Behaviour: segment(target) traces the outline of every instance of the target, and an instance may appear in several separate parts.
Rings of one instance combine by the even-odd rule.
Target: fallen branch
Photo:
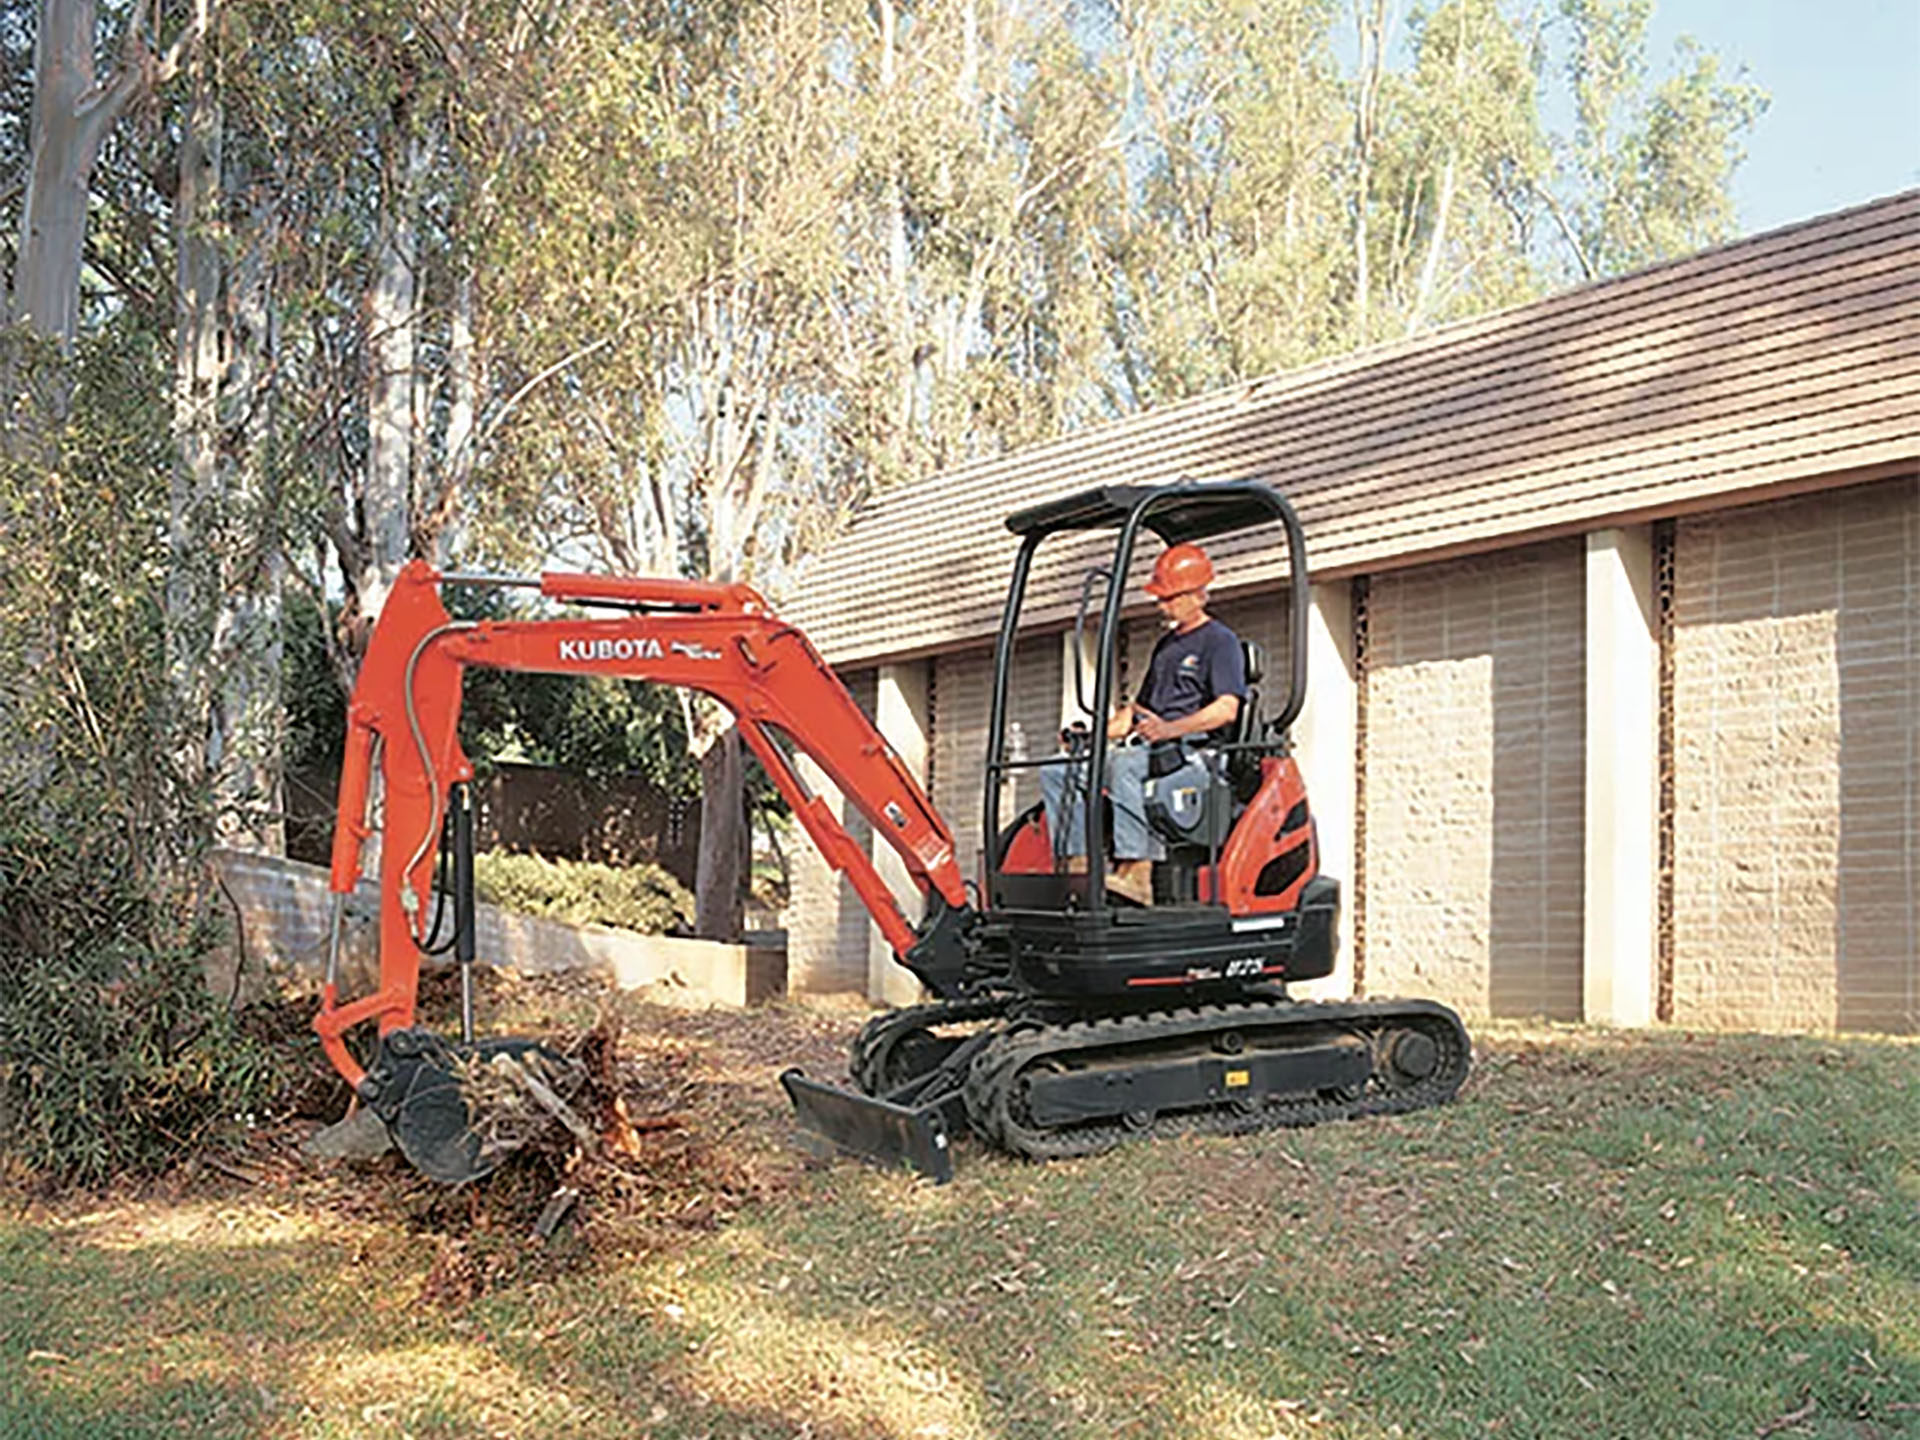
[[[1801,1408],[1762,1425],[1756,1431],[1757,1440],[1762,1440],[1776,1433],[1796,1426],[1811,1418],[1817,1410],[1817,1402],[1809,1393],[1805,1403]]]

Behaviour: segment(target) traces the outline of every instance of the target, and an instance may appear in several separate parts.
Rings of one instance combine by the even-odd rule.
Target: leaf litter
[[[254,1018],[255,1031],[301,1057],[284,1090],[285,1115],[251,1131],[244,1154],[200,1155],[192,1167],[214,1189],[240,1179],[351,1220],[401,1225],[436,1246],[421,1298],[457,1306],[512,1281],[598,1266],[673,1247],[796,1183],[810,1162],[790,1141],[791,1123],[777,1075],[791,1064],[834,1078],[845,1072],[847,1040],[866,1012],[850,1002],[702,1008],[619,991],[608,979],[576,973],[533,975],[475,966],[478,1008],[503,1032],[529,1035],[573,1062],[547,1102],[525,1105],[503,1123],[519,1142],[492,1176],[451,1190],[416,1174],[395,1152],[355,1164],[318,1167],[300,1152],[304,1139],[345,1112],[349,1097],[311,1040],[309,1000],[292,997]],[[451,1034],[458,1027],[458,975],[438,970],[421,976],[420,1022]],[[487,1093],[506,1105],[506,1088]]]

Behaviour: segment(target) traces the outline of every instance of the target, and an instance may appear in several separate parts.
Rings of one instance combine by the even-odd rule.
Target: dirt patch
[[[418,1176],[395,1152],[369,1162],[320,1164],[303,1155],[302,1144],[314,1131],[344,1114],[350,1098],[311,1038],[311,1000],[301,996],[258,1006],[247,1019],[251,1034],[291,1056],[280,1112],[255,1124],[242,1149],[203,1154],[162,1184],[174,1196],[217,1193],[238,1183],[286,1203],[343,1220],[404,1227],[437,1247],[424,1299],[460,1304],[506,1281],[645,1254],[723,1225],[744,1207],[790,1187],[809,1161],[792,1140],[790,1111],[777,1078],[790,1065],[824,1078],[844,1078],[848,1043],[869,1011],[852,998],[741,1009],[622,993],[607,980],[587,975],[528,976],[482,966],[476,969],[476,1006],[486,1031],[531,1036],[584,1062],[592,1078],[576,1106],[603,1138],[587,1146],[557,1123],[481,1183],[450,1190]],[[422,976],[420,1021],[446,1034],[458,1031],[458,977],[444,972]]]

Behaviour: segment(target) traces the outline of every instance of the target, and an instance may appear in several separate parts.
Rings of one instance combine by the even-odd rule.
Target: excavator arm
[[[333,1066],[359,1091],[367,1075],[344,1041],[347,1032],[371,1020],[382,1037],[412,1025],[437,852],[451,787],[473,776],[457,735],[463,672],[468,668],[602,675],[689,688],[710,695],[731,710],[747,743],[828,864],[846,875],[902,962],[939,996],[961,991],[971,913],[950,832],[924,791],[804,635],[776,617],[750,587],[694,581],[544,574],[537,586],[551,600],[622,609],[616,617],[464,622],[452,620],[440,598],[443,575],[418,560],[404,568],[375,628],[349,707],[331,869],[336,925],[316,1029]],[[339,992],[339,916],[360,875],[375,771],[383,780],[379,897],[380,984],[374,993],[345,1002]],[[788,746],[809,757],[897,853],[929,904],[920,927],[908,921],[866,852],[794,769]]]

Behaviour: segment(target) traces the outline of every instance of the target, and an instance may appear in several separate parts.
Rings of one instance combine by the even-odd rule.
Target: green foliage
[[[0,765],[0,1142],[36,1171],[65,1180],[97,1182],[119,1172],[160,1168],[258,1102],[267,1080],[263,1056],[233,1036],[227,1009],[209,994],[202,961],[213,939],[203,858],[213,827],[208,796],[180,785],[169,751],[162,611],[167,460],[166,412],[155,381],[163,365],[154,338],[129,324],[86,337],[70,363],[28,347],[7,349],[0,360],[25,375],[64,368],[65,414],[39,409],[14,433],[22,442],[0,460],[0,711],[11,734]]]
[[[692,922],[694,898],[672,874],[650,863],[621,868],[595,863],[554,861],[535,856],[495,851],[475,856],[475,883],[478,899],[516,911],[575,924],[607,924],[653,935],[680,931]]]
[[[1733,172],[1744,155],[1739,144],[1767,107],[1766,93],[1745,78],[1722,79],[1719,58],[1688,38],[1678,42],[1671,71],[1650,89],[1645,45],[1652,0],[1561,0],[1561,16],[1568,29],[1567,77],[1576,106],[1576,127],[1562,163],[1557,187],[1564,192],[1563,222],[1582,274],[1589,278],[1625,271],[1729,238],[1735,222],[1729,192]]]
[[[638,775],[669,797],[688,798],[698,793],[698,767],[690,752],[679,698],[670,690],[606,677],[508,672],[475,667],[466,674],[462,702],[462,743],[481,774],[498,761],[548,766],[589,778]],[[282,674],[282,700],[287,712],[287,756],[290,767],[303,768],[336,764],[344,746],[345,698],[328,650],[323,627],[337,622],[304,596],[294,596],[286,607],[286,656]],[[508,619],[519,615],[495,591],[453,590],[446,596],[460,619]]]
[[[591,778],[637,775],[670,797],[688,798],[699,792],[698,764],[690,754],[681,699],[671,689],[601,676],[509,672],[475,668],[466,675],[463,703],[463,742],[478,769],[500,761],[549,766]],[[532,618],[501,591],[473,589],[448,592],[449,609],[462,620]]]
[[[338,763],[345,745],[345,695],[338,672],[331,662],[325,630],[334,618],[304,592],[289,595],[283,614],[284,642],[280,700],[285,712],[285,760],[290,769],[309,769]]]
[[[163,908],[124,866],[116,846],[69,829],[47,832],[17,813],[0,830],[0,1142],[31,1170],[58,1180],[97,1184],[121,1173],[159,1171],[264,1103],[279,1081],[275,1058],[237,1032],[228,1008],[209,992],[203,959],[213,937],[209,928]]]

